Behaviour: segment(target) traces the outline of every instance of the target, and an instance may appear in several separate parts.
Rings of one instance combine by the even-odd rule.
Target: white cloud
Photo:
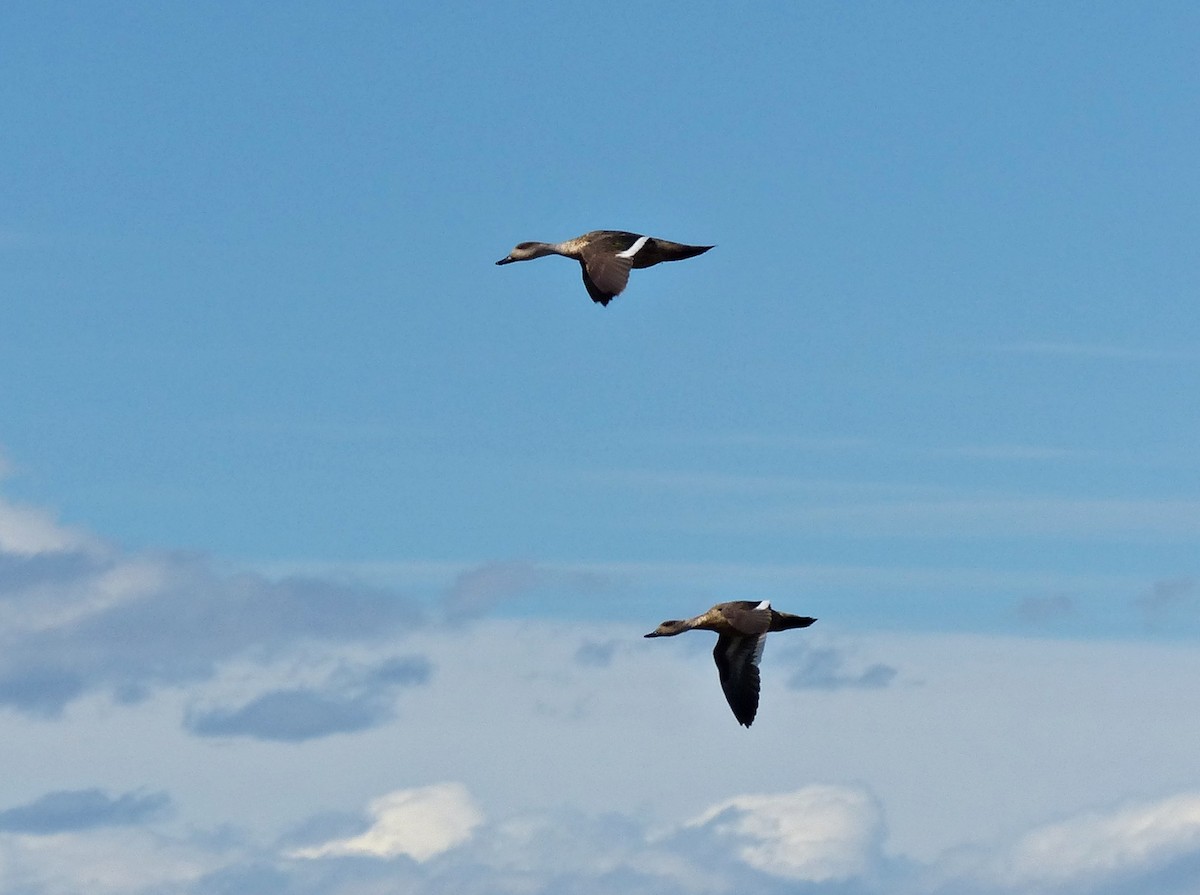
[[[1021,838],[1001,863],[999,876],[1017,886],[1056,884],[1149,870],[1186,854],[1200,850],[1200,793],[1185,793],[1154,802],[1127,806],[1107,813],[1087,813],[1033,830]]]
[[[61,562],[58,572],[45,575],[41,580],[32,580],[24,586],[9,584],[11,599],[0,616],[0,626],[25,634],[66,628],[82,623],[85,619],[153,595],[168,585],[171,570],[165,561],[149,557],[104,557],[96,552],[88,559],[72,551],[59,554]]]
[[[717,803],[689,823],[688,827],[707,827],[721,835],[735,837],[742,843],[736,851],[743,861],[762,872],[791,879],[812,882],[848,879],[865,874],[878,858],[878,846],[882,833],[882,818],[875,800],[863,789],[813,784],[789,793],[766,795],[742,795]]]
[[[371,802],[368,809],[374,820],[369,830],[357,836],[329,841],[317,846],[295,850],[291,856],[311,859],[336,856],[363,855],[385,858],[406,855],[421,863],[469,840],[473,832],[485,818],[464,785],[457,783],[446,783],[418,788],[394,791]]]
[[[11,554],[25,556],[72,551],[90,551],[98,549],[98,540],[58,523],[52,514],[42,509],[18,505],[0,498],[0,554]],[[0,475],[4,468],[0,464]]]
[[[0,502],[0,705],[48,716],[59,714],[67,704],[95,690],[109,691],[121,701],[142,697],[156,686],[211,680],[221,663],[250,654],[260,662],[310,643],[378,643],[420,624],[420,609],[394,592],[351,583],[340,585],[312,579],[288,579],[274,583],[252,574],[225,574],[200,557],[175,554],[128,554],[58,526],[48,514]]]
[[[1195,859],[1200,853],[1200,793],[1189,793],[1102,813],[1085,813],[1029,831],[1011,847],[996,839],[925,862],[888,859],[880,847],[886,831],[875,796],[865,788],[813,784],[787,793],[736,796],[717,803],[672,833],[655,835],[648,818],[634,814],[596,814],[559,809],[486,820],[463,785],[453,783],[394,792],[370,804],[374,822],[367,833],[287,852],[257,846],[245,832],[227,829],[172,839],[148,830],[100,830],[44,836],[0,835],[0,890],[56,895],[80,891],[103,893],[199,893],[264,891],[349,893],[406,891],[421,895],[450,892],[527,894],[566,891],[587,895],[624,891],[647,895],[761,893],[772,895],[794,892],[798,883],[812,895],[892,892],[994,895],[1057,891],[1088,895],[1161,891],[1194,892]],[[364,856],[388,859],[403,854],[413,861],[328,862],[310,859]]]
[[[212,849],[166,838],[151,832],[139,830],[105,830],[47,836],[13,836],[0,838],[0,891],[36,892],[40,895],[73,895],[83,891],[99,895],[178,891],[229,860],[231,856]]]

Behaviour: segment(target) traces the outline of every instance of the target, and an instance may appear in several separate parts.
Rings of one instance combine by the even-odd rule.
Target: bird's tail
[[[682,260],[694,257],[704,253],[715,246],[696,246],[670,243],[669,260]]]
[[[654,239],[651,246],[634,256],[632,266],[637,269],[666,261],[676,261],[691,258],[706,252],[716,246],[701,246],[682,244],[659,239]]]
[[[775,611],[771,630],[786,630],[796,628],[803,628],[811,625],[818,619],[810,617],[801,616]]]

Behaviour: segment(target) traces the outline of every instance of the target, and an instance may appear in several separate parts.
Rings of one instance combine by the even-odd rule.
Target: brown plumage
[[[779,612],[771,608],[768,601],[734,601],[717,604],[706,612],[691,619],[665,621],[645,637],[675,636],[688,630],[699,629],[716,631],[719,635],[713,654],[723,691],[737,721],[747,728],[751,726],[758,708],[760,687],[759,664],[767,633],[810,626],[817,619]]]
[[[646,268],[663,262],[681,260],[701,254],[714,247],[686,245],[624,231],[597,230],[561,243],[525,242],[518,244],[507,257],[495,263],[501,265],[557,254],[579,261],[585,286],[592,300],[604,306],[626,288],[630,270]]]

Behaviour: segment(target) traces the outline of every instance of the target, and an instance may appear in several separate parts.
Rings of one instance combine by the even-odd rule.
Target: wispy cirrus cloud
[[[1157,348],[1139,348],[1109,344],[1046,340],[1025,340],[1005,343],[995,346],[993,350],[999,353],[1069,358],[1088,360],[1179,362],[1200,362],[1200,353],[1193,351]]]
[[[1061,537],[1085,540],[1162,540],[1170,542],[1200,539],[1200,502],[1188,489],[1161,496],[1054,493],[1027,487],[1009,489],[973,487],[969,484],[904,481],[846,481],[798,476],[729,474],[718,470],[612,469],[584,473],[613,487],[666,492],[681,496],[654,524],[689,531],[724,531],[744,533],[799,531],[847,537]],[[1074,463],[1085,461],[1120,462],[1119,458],[1089,449],[1033,444],[986,444],[943,447],[898,448],[890,453],[994,463]]]
[[[596,592],[608,586],[608,580],[603,574],[581,569],[568,569],[520,561],[490,562],[465,569],[458,574],[443,595],[442,604],[446,617],[452,621],[463,621],[483,616],[499,606],[537,591],[557,588],[577,592]]]
[[[1092,449],[1084,449],[1034,444],[1003,443],[995,444],[964,445],[940,448],[929,448],[925,452],[934,456],[956,457],[989,461],[1018,462],[1071,461],[1105,459],[1106,455],[1102,452]]]
[[[1115,499],[1050,496],[1008,496],[977,494],[950,498],[859,502],[753,510],[730,516],[729,526],[782,527],[859,536],[974,538],[985,537],[1055,537],[1086,540],[1147,540],[1185,542],[1200,539],[1200,500],[1185,498],[1139,499]]]

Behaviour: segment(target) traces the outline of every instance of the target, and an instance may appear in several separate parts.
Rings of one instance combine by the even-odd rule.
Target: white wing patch
[[[751,661],[753,665],[758,666],[760,662],[763,652],[765,646],[766,634],[758,635],[754,648]]]
[[[770,604],[768,600],[764,600],[755,607],[755,611],[760,610],[765,610],[770,608]]]
[[[623,252],[618,253],[616,257],[623,258],[632,258],[642,249],[649,239],[649,236],[640,236],[633,244],[630,248]]]

